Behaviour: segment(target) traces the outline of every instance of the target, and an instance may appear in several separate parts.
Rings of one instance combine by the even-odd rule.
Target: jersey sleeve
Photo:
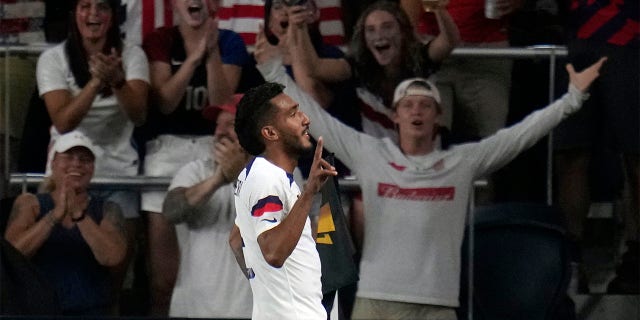
[[[286,194],[280,180],[264,176],[256,181],[263,181],[263,183],[253,183],[254,187],[250,194],[248,206],[250,216],[250,220],[256,237],[262,233],[275,227],[281,223],[288,213],[289,204],[286,201]]]

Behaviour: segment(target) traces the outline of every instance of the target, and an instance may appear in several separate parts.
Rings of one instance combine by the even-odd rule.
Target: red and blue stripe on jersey
[[[271,195],[259,200],[252,208],[251,215],[255,217],[261,217],[264,213],[271,212],[275,212],[282,211],[283,207],[283,204],[279,197],[274,195]]]

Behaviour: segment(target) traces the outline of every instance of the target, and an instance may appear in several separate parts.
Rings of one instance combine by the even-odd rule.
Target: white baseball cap
[[[424,96],[433,98],[439,105],[441,102],[441,100],[439,92],[436,86],[431,82],[424,78],[415,77],[417,78],[410,78],[403,81],[397,86],[394,93],[393,102],[393,107],[402,99],[407,96]]]
[[[88,149],[94,156],[94,157],[98,157],[98,152],[97,148],[89,138],[80,131],[72,131],[57,137],[53,146],[53,151],[58,153],[62,153],[67,151],[74,147],[84,147]]]

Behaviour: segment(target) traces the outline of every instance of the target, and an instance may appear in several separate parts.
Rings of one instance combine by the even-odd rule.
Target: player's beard
[[[303,155],[310,153],[313,149],[313,146],[311,142],[307,140],[308,142],[308,145],[305,145],[304,141],[306,140],[303,136],[296,136],[288,134],[283,135],[284,142],[284,146],[286,150],[287,154],[290,154],[298,158]]]

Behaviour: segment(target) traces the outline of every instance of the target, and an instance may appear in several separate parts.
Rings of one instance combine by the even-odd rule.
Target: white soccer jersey
[[[244,244],[243,250],[246,264],[250,275],[250,282],[253,294],[253,310],[252,319],[326,319],[326,312],[321,303],[322,298],[321,277],[321,264],[312,234],[310,222],[308,218],[296,247],[280,269],[273,267],[266,262],[256,239],[261,233],[277,226],[285,219],[300,195],[300,189],[294,181],[292,175],[262,157],[256,157],[239,175],[235,192],[236,222],[240,230]]]

